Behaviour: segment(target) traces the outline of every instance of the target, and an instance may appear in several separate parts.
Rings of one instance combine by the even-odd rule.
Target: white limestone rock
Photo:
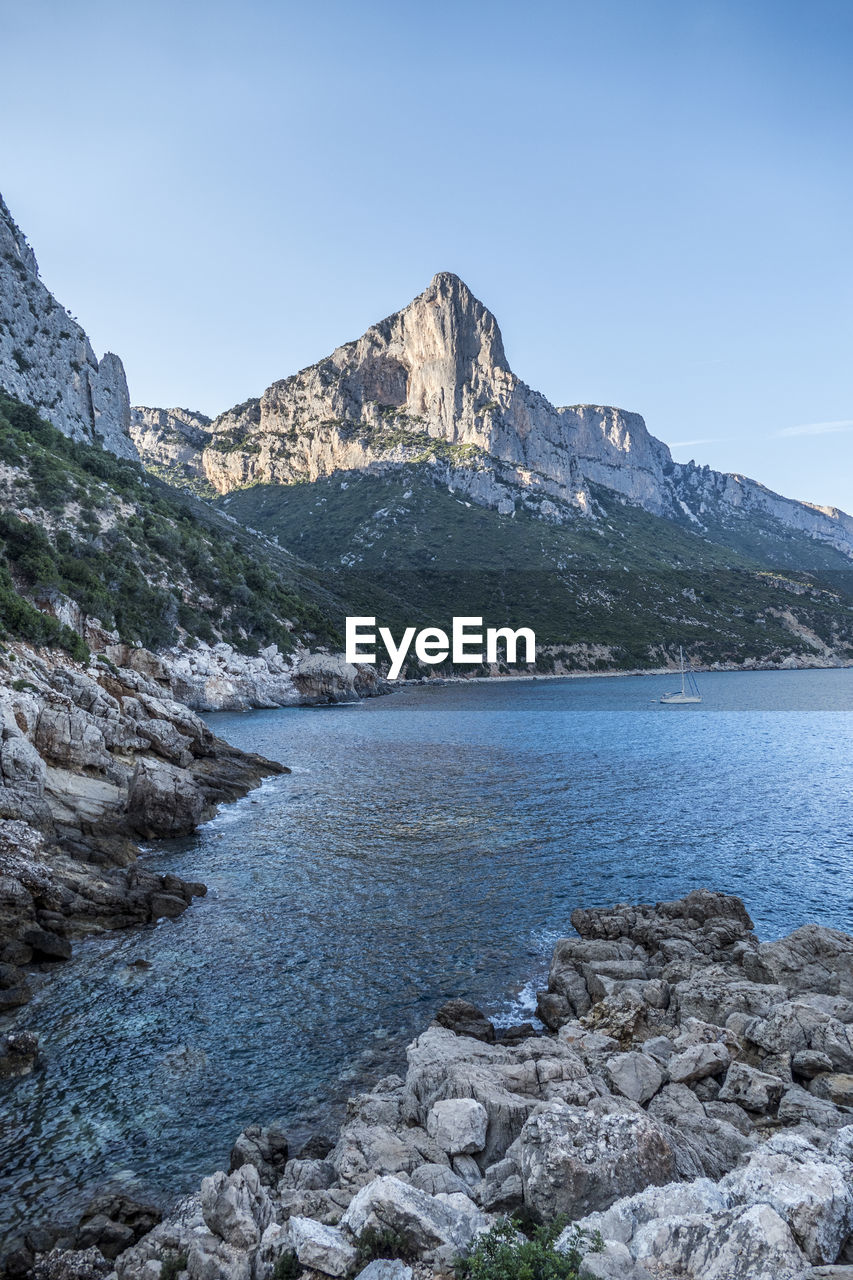
[[[205,1222],[212,1233],[227,1244],[239,1249],[248,1250],[258,1245],[264,1232],[273,1220],[274,1212],[268,1193],[261,1183],[257,1169],[251,1165],[246,1165],[229,1175],[219,1172],[203,1180],[201,1188],[201,1207]]]
[[[663,1073],[655,1060],[644,1052],[631,1051],[608,1058],[606,1066],[608,1079],[612,1089],[617,1093],[635,1102],[643,1104],[649,1101],[660,1088],[664,1079]]]
[[[99,363],[84,330],[56,300],[40,280],[35,255],[0,198],[0,342],[0,386],[35,409],[65,435],[90,444],[97,444],[126,459],[139,457],[129,434],[130,413],[127,383],[119,356],[107,352]]]
[[[623,1196],[632,1194],[651,1184],[658,1185],[670,1181],[675,1171],[675,1154],[662,1129],[647,1113],[629,1103],[600,1099],[585,1109],[555,1102],[540,1105],[525,1124],[519,1141],[525,1205],[546,1222],[564,1213],[575,1219],[605,1208]]]
[[[769,1204],[786,1221],[799,1245],[811,1262],[821,1264],[834,1262],[843,1243],[853,1230],[853,1188],[850,1184],[851,1169],[823,1159],[808,1143],[791,1135],[785,1135],[786,1151],[774,1150],[774,1140],[752,1153],[747,1163],[724,1178],[720,1187],[730,1196],[732,1203],[747,1206]]]
[[[289,1239],[299,1261],[304,1267],[313,1269],[331,1277],[339,1277],[348,1274],[354,1266],[356,1258],[356,1250],[340,1230],[305,1217],[291,1216],[288,1223]]]
[[[709,1044],[696,1044],[671,1057],[667,1065],[670,1078],[673,1083],[689,1083],[720,1074],[728,1069],[731,1060],[729,1051],[724,1044],[718,1042]]]
[[[729,1210],[724,1213],[677,1216],[655,1219],[638,1230],[630,1245],[632,1255],[650,1268],[654,1267],[666,1274],[667,1270],[697,1280],[797,1280],[807,1265],[807,1259],[798,1246],[788,1225],[770,1205],[761,1203],[744,1210]]]
[[[736,1102],[747,1111],[755,1113],[771,1113],[778,1105],[785,1087],[783,1081],[777,1077],[750,1067],[745,1063],[733,1062],[729,1068],[718,1097],[719,1102]]]
[[[460,1155],[474,1155],[484,1149],[488,1124],[488,1115],[482,1104],[471,1098],[437,1100],[431,1107],[427,1119],[427,1131],[441,1149],[451,1156]]]
[[[449,1245],[462,1254],[467,1253],[476,1237],[488,1228],[488,1219],[472,1205],[471,1211],[459,1208],[455,1197],[444,1198],[427,1194],[393,1176],[383,1176],[374,1180],[357,1193],[342,1220],[342,1224],[357,1238],[366,1227],[391,1230],[400,1234],[414,1251],[425,1253]]]

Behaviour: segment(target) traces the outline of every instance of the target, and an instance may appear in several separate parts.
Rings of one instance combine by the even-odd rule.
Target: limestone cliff
[[[145,458],[148,469],[175,484],[184,483],[193,490],[208,488],[199,477],[198,457],[211,441],[211,420],[201,413],[181,408],[174,408],[168,410],[135,408],[130,411],[129,434],[140,455]]]
[[[135,410],[135,437],[144,461],[161,467],[166,457],[162,442],[148,443],[151,421],[170,427],[179,474],[192,471],[222,494],[259,483],[291,484],[345,471],[385,471],[402,463],[424,463],[426,477],[507,514],[521,506],[554,521],[595,514],[594,486],[603,486],[653,514],[667,516],[699,529],[708,523],[730,525],[755,517],[773,519],[853,555],[853,521],[843,513],[785,499],[747,478],[674,463],[667,446],[649,434],[642,416],[613,407],[585,405],[558,408],[519,379],[508,365],[497,320],[454,274],[441,273],[407,307],[368,329],[361,338],[338,348],[328,358],[270,386],[262,395],[223,414],[209,425],[209,441],[188,447],[186,433],[173,411]]]
[[[121,457],[136,458],[138,454],[129,436],[130,404],[124,369],[119,357],[108,351],[99,362],[84,331],[40,280],[34,253],[0,197],[0,387],[39,410],[58,429],[73,439],[99,444]]]

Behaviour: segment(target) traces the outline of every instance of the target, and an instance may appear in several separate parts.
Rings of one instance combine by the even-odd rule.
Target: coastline
[[[214,1173],[154,1226],[150,1208],[115,1195],[63,1234],[36,1233],[37,1250],[21,1239],[17,1254],[41,1275],[114,1276],[119,1280],[155,1280],[174,1259],[189,1280],[207,1276],[272,1278],[281,1259],[295,1253],[300,1270],[313,1277],[356,1275],[394,1239],[419,1276],[446,1276],[503,1215],[521,1212],[542,1223],[563,1214],[604,1243],[582,1262],[587,1277],[726,1276],[728,1280],[805,1280],[813,1269],[853,1257],[853,1076],[853,937],[811,924],[773,943],[760,943],[740,899],[700,889],[674,902],[573,911],[574,937],[558,942],[537,1008],[545,1030],[527,1024],[498,1028],[465,1000],[449,1000],[409,1047],[406,1077],[387,1077],[351,1101],[337,1135],[313,1137],[294,1154],[276,1124],[248,1129],[236,1138],[229,1170]],[[570,1235],[564,1232],[556,1248],[569,1248]]]
[[[564,677],[545,677],[548,678],[566,678]],[[155,852],[156,852],[156,846],[153,847],[155,848],[150,851]],[[415,682],[413,683],[420,686],[420,682]],[[626,671],[625,675],[629,675],[628,671],[627,673]],[[310,1212],[307,1216],[311,1217]],[[520,677],[523,678],[527,678],[525,677]],[[533,677],[533,678],[537,678],[537,677]],[[19,1065],[23,1065],[23,1063]],[[592,673],[589,674],[592,675]],[[539,678],[543,678],[541,677],[539,677]],[[487,678],[489,677],[484,677]],[[109,1220],[112,1221],[114,1220]],[[752,1276],[751,1279],[752,1280]]]
[[[632,668],[596,671],[568,671],[557,673],[540,673],[536,672],[512,674],[496,673],[492,675],[432,677],[400,680],[392,683],[391,692],[395,683],[405,687],[429,687],[429,685],[526,681],[552,681],[556,680],[612,678],[647,676],[651,677],[676,676],[680,673],[677,666],[652,668]],[[694,674],[753,674],[760,671],[783,672],[818,670],[846,670],[853,667],[853,660],[828,662],[811,662],[801,665],[787,661],[775,664],[757,660],[750,664],[716,664],[690,666]]]

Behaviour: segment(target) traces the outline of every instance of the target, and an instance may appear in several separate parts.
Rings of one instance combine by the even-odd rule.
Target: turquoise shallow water
[[[853,670],[704,675],[702,707],[664,708],[652,700],[674,683],[661,677],[494,683],[414,689],[350,707],[211,716],[216,732],[295,768],[221,814],[191,839],[159,846],[147,854],[151,865],[208,883],[210,893],[180,920],[79,945],[74,960],[42,987],[19,1021],[42,1036],[45,1068],[9,1091],[0,1122],[0,1227],[71,1215],[96,1185],[123,1177],[165,1197],[193,1188],[204,1174],[224,1164],[234,1137],[246,1123],[282,1118],[296,1139],[331,1126],[348,1091],[404,1063],[403,1047],[444,998],[463,994],[505,1020],[521,1017],[575,906],[673,897],[704,884],[742,895],[763,937],[774,937],[809,920],[853,929]]]

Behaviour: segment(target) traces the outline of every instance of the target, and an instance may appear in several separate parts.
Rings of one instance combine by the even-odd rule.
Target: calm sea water
[[[522,1017],[574,906],[668,898],[705,884],[743,896],[763,937],[779,935],[809,920],[853,929],[853,675],[853,671],[704,675],[702,707],[666,708],[651,700],[673,685],[672,678],[631,678],[473,684],[414,689],[350,707],[211,716],[221,736],[288,764],[295,770],[225,811],[190,839],[154,848],[150,864],[208,884],[210,892],[179,921],[77,945],[75,960],[43,985],[18,1022],[41,1034],[45,1068],[8,1090],[0,1119],[0,1227],[71,1216],[96,1186],[117,1179],[166,1197],[195,1187],[202,1175],[225,1164],[233,1138],[247,1123],[283,1119],[297,1142],[315,1130],[330,1132],[347,1093],[404,1063],[403,1046],[445,998],[465,995],[507,1022]]]

